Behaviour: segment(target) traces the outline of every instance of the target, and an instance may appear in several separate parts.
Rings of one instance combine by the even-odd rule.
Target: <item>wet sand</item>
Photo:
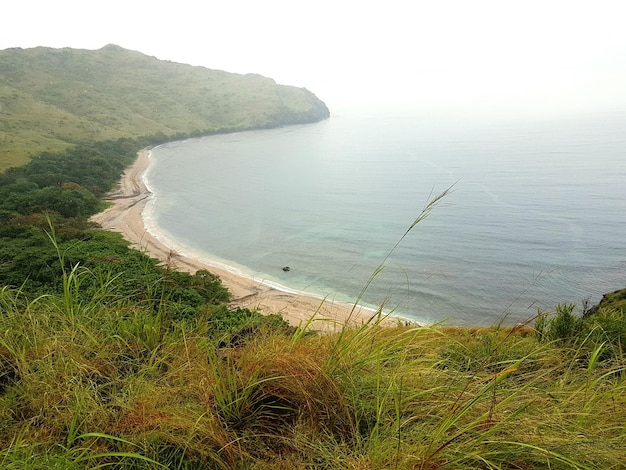
[[[344,324],[359,325],[367,321],[375,312],[367,308],[303,293],[286,292],[254,279],[242,276],[207,262],[182,255],[156,238],[146,229],[142,215],[145,206],[151,195],[142,178],[150,163],[149,151],[145,149],[138,153],[138,158],[133,165],[126,170],[117,189],[105,199],[113,204],[104,211],[92,217],[92,220],[100,224],[104,229],[119,232],[136,248],[165,263],[169,263],[174,269],[194,273],[198,270],[205,269],[218,276],[232,294],[231,308],[242,307],[257,310],[264,314],[280,314],[291,324],[296,326],[314,317],[311,328],[331,331]],[[390,317],[384,320],[385,325],[395,325],[403,320]]]

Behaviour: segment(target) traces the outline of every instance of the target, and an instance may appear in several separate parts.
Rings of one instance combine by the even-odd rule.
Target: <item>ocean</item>
[[[180,252],[289,289],[362,304],[423,323],[442,322],[451,325],[487,325],[522,322],[561,303],[597,303],[603,293],[626,287],[626,112],[532,119],[495,117],[480,119],[408,109],[346,109],[333,112],[329,120],[314,124],[214,136],[167,143],[152,150],[150,167],[144,178],[154,195],[143,216],[150,231]],[[406,233],[432,198],[451,189],[423,220]]]

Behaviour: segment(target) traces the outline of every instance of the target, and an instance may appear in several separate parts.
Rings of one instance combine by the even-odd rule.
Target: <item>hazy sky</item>
[[[45,46],[96,49],[111,43],[164,59],[241,73],[261,73],[281,83],[306,87],[323,99],[331,108],[351,103],[390,102],[514,109],[518,108],[545,109],[613,108],[626,106],[626,4],[623,0],[551,1],[415,0],[355,1],[211,0],[203,2],[181,0],[168,2],[135,0],[22,0],[3,3],[0,27],[0,48]]]

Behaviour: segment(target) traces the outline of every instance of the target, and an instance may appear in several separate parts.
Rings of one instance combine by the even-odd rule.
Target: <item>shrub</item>
[[[555,316],[548,319],[546,313],[540,312],[535,323],[535,328],[540,339],[550,341],[556,341],[564,345],[574,345],[580,340],[584,331],[582,318],[577,316],[573,313],[575,306],[574,304],[557,305]]]
[[[542,342],[553,342],[562,347],[570,347],[576,356],[595,361],[615,360],[619,362],[623,360],[626,343],[626,312],[622,309],[600,307],[594,309],[594,313],[585,315],[581,317],[573,314],[574,305],[559,305],[553,318],[549,318],[547,313],[540,313],[534,327],[538,337]]]

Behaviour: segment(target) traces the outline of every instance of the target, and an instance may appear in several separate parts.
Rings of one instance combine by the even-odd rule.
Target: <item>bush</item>
[[[574,305],[568,305],[558,305],[554,318],[548,318],[548,314],[540,313],[535,325],[535,329],[540,340],[546,342],[554,342],[563,347],[575,348],[577,355],[587,357],[596,356],[596,360],[621,360],[626,347],[626,313],[623,309],[607,308],[596,308],[593,313],[581,317],[573,314]]]
[[[573,311],[576,305],[572,304],[567,304],[563,305],[558,305],[556,309],[556,316],[550,320],[549,327],[549,339],[566,343],[570,343],[575,342],[580,339],[580,335],[583,331],[581,318],[574,315]]]
[[[257,333],[263,329],[268,329],[274,331],[278,331],[282,330],[286,333],[292,332],[293,328],[279,315],[264,315],[252,310],[238,308],[232,311],[226,305],[220,305],[209,309],[207,319],[209,330],[209,335],[215,339],[220,348],[241,346],[249,339],[254,337]]]

